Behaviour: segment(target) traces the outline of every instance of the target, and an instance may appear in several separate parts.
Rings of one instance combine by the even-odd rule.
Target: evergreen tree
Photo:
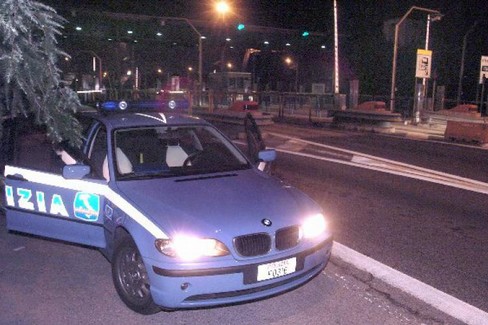
[[[54,143],[65,140],[78,147],[81,143],[81,126],[73,114],[81,105],[76,93],[68,87],[64,87],[61,83],[61,72],[56,65],[58,57],[68,55],[57,48],[56,37],[61,34],[62,24],[66,22],[54,9],[39,2],[28,0],[0,0],[0,123],[7,117],[33,117],[38,124],[45,125],[49,137]]]

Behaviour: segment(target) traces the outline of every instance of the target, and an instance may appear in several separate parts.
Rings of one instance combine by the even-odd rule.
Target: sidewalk
[[[446,122],[442,123],[420,123],[416,125],[409,123],[400,124],[400,123],[394,125],[394,134],[416,139],[423,139],[441,141],[447,141],[444,136],[446,128]]]

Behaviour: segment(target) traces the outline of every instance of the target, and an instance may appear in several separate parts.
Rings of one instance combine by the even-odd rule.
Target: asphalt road
[[[131,312],[119,299],[112,284],[110,264],[98,251],[90,248],[6,232],[4,216],[0,215],[0,318],[0,324],[32,325],[78,324],[265,324],[443,324],[456,324],[460,323],[384,284],[366,279],[355,271],[330,262],[323,272],[306,284],[296,290],[265,300],[232,306],[207,309],[167,312],[144,316]]]
[[[276,175],[305,191],[321,204],[330,215],[335,240],[355,250],[488,312],[488,301],[485,296],[488,291],[488,201],[485,195],[432,183],[379,172],[280,153],[275,168]],[[275,125],[267,130],[285,133],[304,139],[421,166],[487,182],[488,174],[488,150],[462,146],[381,136],[370,134],[328,130],[314,130]]]
[[[401,324],[456,324],[460,323],[411,297],[335,260],[319,276],[296,290],[265,300],[233,306],[158,314],[150,316],[137,315],[127,309],[119,299],[112,284],[109,264],[98,251],[84,247],[6,232],[4,216],[0,216],[0,324],[162,324]],[[279,154],[274,172],[288,182],[303,189],[320,203],[328,213],[336,240],[360,252],[487,311],[484,296],[487,288],[486,213],[488,205],[483,195],[423,182],[323,161],[283,154]],[[364,147],[374,151],[386,146],[381,139],[372,139],[353,133],[298,130],[286,127],[287,131],[318,142],[341,141],[344,146],[351,145],[353,136],[365,139]],[[405,150],[397,144],[397,150],[384,150],[395,158]],[[429,143],[412,142],[411,146],[421,148]],[[399,139],[397,143],[411,143]],[[417,160],[425,159],[420,154]]]

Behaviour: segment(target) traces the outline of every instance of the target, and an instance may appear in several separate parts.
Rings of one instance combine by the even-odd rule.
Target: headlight
[[[227,247],[221,242],[215,239],[205,239],[187,236],[177,236],[171,239],[158,239],[155,241],[155,245],[158,250],[165,255],[172,257],[178,257],[187,260],[193,260],[200,257],[209,257],[224,256],[229,254]]]
[[[314,238],[325,232],[327,228],[327,224],[324,215],[320,213],[306,218],[301,227],[303,238]]]

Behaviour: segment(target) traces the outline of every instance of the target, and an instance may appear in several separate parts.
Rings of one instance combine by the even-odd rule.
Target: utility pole
[[[475,22],[469,29],[466,33],[463,38],[462,52],[461,59],[459,76],[457,93],[457,97],[456,104],[459,105],[461,101],[462,91],[463,78],[464,74],[465,56],[467,44],[467,39],[468,35],[472,33],[479,22],[480,21],[475,21]]]
[[[412,11],[416,10],[426,12],[430,14],[434,14],[440,16],[442,15],[439,11],[420,7],[412,6],[401,18],[395,25],[394,42],[394,46],[392,64],[392,79],[391,86],[390,105],[389,109],[393,112],[395,110],[396,92],[396,75],[397,65],[398,45],[399,29],[401,25],[410,14]]]

